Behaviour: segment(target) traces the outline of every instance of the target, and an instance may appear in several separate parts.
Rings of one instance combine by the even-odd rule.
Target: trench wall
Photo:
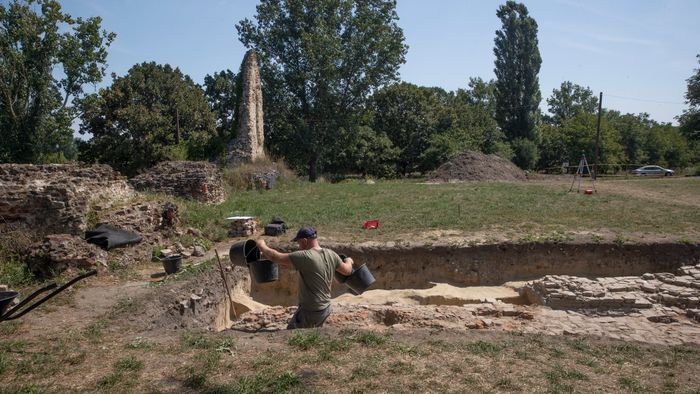
[[[638,276],[648,272],[672,272],[681,266],[700,263],[700,246],[674,243],[660,244],[619,245],[615,244],[504,244],[467,247],[439,246],[434,247],[388,248],[328,246],[337,252],[353,257],[356,264],[367,264],[376,279],[373,289],[419,289],[432,287],[431,282],[446,283],[456,286],[483,286],[500,285],[505,282],[537,279],[545,275],[568,275],[588,277]],[[295,271],[280,269],[279,281],[263,284],[252,283],[251,295],[260,302],[268,304],[291,305],[296,301],[297,283]],[[333,283],[334,296],[345,292],[345,286]]]

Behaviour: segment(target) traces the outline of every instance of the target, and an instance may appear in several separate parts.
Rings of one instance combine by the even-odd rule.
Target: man
[[[343,261],[336,253],[329,249],[321,248],[317,238],[317,232],[311,227],[302,227],[291,242],[297,242],[301,250],[290,253],[282,253],[267,246],[264,240],[260,238],[256,241],[258,248],[264,257],[278,264],[283,267],[296,269],[299,274],[299,307],[288,323],[287,329],[321,327],[331,312],[330,302],[331,296],[331,285],[335,270],[343,275],[350,275],[352,271],[353,259],[347,258]]]

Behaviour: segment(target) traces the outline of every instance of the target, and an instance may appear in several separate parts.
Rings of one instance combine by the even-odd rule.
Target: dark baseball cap
[[[309,227],[305,226],[300,228],[296,235],[291,241],[294,242],[298,241],[300,239],[310,238],[313,239],[317,237],[317,235],[316,231],[313,227]]]

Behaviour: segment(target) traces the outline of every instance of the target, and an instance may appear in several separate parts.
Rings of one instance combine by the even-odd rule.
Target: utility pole
[[[180,129],[179,114],[179,110],[176,106],[176,129],[175,142],[178,146],[180,142]]]
[[[597,178],[598,169],[599,161],[599,153],[600,133],[600,129],[602,109],[602,99],[604,93],[600,92],[599,101],[598,111],[597,126],[595,146],[595,155],[593,179]]]

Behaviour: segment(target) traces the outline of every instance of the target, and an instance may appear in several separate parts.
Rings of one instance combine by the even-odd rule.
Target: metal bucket
[[[251,239],[237,242],[232,245],[229,252],[229,258],[232,264],[245,267],[251,262],[258,261],[261,257],[261,253],[257,247],[256,242]]]
[[[352,274],[348,276],[345,283],[352,291],[358,295],[362,293],[374,283],[375,279],[367,266],[364,264],[358,268],[353,270]]]

